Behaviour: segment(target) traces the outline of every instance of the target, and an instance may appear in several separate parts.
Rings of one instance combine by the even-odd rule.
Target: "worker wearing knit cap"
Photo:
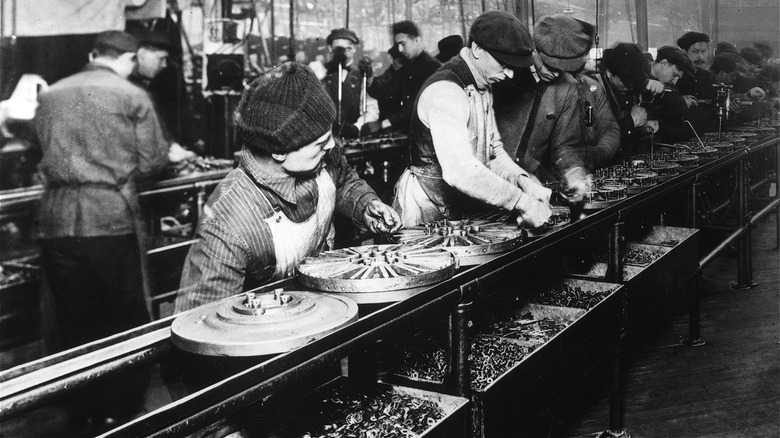
[[[332,238],[331,225],[334,210],[338,211],[374,232],[389,233],[401,228],[400,218],[390,207],[382,203],[365,181],[361,180],[334,146],[331,129],[336,113],[333,103],[311,68],[289,61],[254,81],[244,93],[235,113],[236,127],[244,146],[238,166],[221,181],[207,202],[196,232],[197,242],[192,246],[185,262],[175,308],[178,312],[240,293],[246,288],[293,275],[296,266],[306,257],[320,252]]]
[[[495,124],[492,86],[513,76],[516,69],[526,68],[532,64],[533,42],[527,28],[508,12],[488,11],[478,16],[471,27],[468,45],[430,77],[422,87],[414,106],[410,135],[410,165],[402,175],[397,185],[394,206],[401,214],[405,224],[417,224],[461,216],[502,207],[510,211],[516,210],[522,222],[534,228],[543,225],[550,216],[549,199],[550,191],[532,180],[528,173],[514,163],[505,150]]]

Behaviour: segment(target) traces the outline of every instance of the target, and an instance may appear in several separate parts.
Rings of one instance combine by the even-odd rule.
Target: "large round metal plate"
[[[440,282],[454,275],[456,267],[456,258],[450,253],[442,249],[398,244],[400,245],[370,245],[327,251],[313,257],[308,257],[297,268],[299,282],[308,287],[325,291],[343,293],[385,293],[393,291],[406,290]]]
[[[588,210],[603,209],[623,200],[628,197],[628,188],[626,184],[610,181],[595,181],[588,191],[586,191],[583,200],[583,209]]]
[[[199,307],[176,318],[171,326],[172,341],[178,348],[192,353],[210,356],[228,356],[235,357],[258,356],[286,352],[306,344],[356,320],[358,316],[358,305],[348,298],[322,293],[302,291],[277,291],[260,294],[245,294]]]
[[[571,218],[570,207],[566,206],[551,206],[551,216],[545,224],[538,228],[534,229],[528,229],[528,233],[529,237],[538,237],[557,231],[570,224]]]
[[[527,234],[507,212],[498,212],[460,220],[443,220],[409,227],[401,230],[392,236],[395,240],[401,243],[429,248],[442,248],[455,254],[458,258],[461,266],[469,266],[482,263],[495,255],[509,251],[522,245]]]

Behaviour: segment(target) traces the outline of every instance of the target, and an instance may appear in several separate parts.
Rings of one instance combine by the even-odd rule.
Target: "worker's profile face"
[[[148,47],[142,47],[138,49],[137,56],[137,71],[140,75],[150,79],[153,78],[163,70],[167,65],[168,51],[160,49]]]
[[[394,36],[394,41],[397,45],[399,51],[406,59],[411,60],[415,59],[421,52],[423,48],[421,37],[413,37],[404,33],[399,33]]]
[[[682,77],[684,73],[675,65],[665,59],[661,61],[654,64],[654,74],[659,81],[664,84],[676,84],[678,80]]]
[[[356,50],[356,46],[351,40],[345,39],[334,39],[331,45],[331,50],[332,50],[338,47],[344,47],[346,59],[348,64],[353,60]]]
[[[709,43],[701,41],[703,42],[698,42],[689,47],[689,48],[686,52],[689,57],[692,61],[696,67],[703,68],[705,67],[709,49]]]
[[[544,63],[541,57],[537,51],[534,51],[533,54],[534,66],[538,75],[542,81],[548,82],[552,82],[558,78],[562,73],[562,72],[558,70],[551,67]]]
[[[613,88],[618,91],[622,93],[626,93],[632,90],[623,82],[619,76],[615,75],[608,71],[608,79]]]
[[[494,58],[491,54],[474,43],[472,43],[472,50],[476,59],[476,67],[486,81],[491,84],[503,81],[507,79],[511,79],[514,75],[514,71],[510,66],[505,64]]]
[[[313,142],[295,151],[285,154],[285,158],[281,163],[282,168],[289,174],[295,176],[310,176],[320,170],[323,159],[329,150],[331,150],[335,145],[331,132],[328,131]]]

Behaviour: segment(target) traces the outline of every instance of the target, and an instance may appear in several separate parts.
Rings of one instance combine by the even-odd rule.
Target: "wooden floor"
[[[630,339],[624,362],[624,407],[623,424],[626,431],[634,438],[679,437],[780,437],[780,260],[776,245],[776,217],[772,215],[753,230],[753,280],[759,284],[750,290],[736,290],[729,287],[737,278],[737,257],[728,255],[720,256],[706,268],[700,288],[701,336],[708,343],[701,347],[687,347],[679,342],[688,335],[688,316],[682,307],[653,330]],[[589,437],[609,429],[609,374],[605,373],[602,379],[596,379],[593,385],[583,389],[583,395],[566,403],[555,412],[549,437]]]

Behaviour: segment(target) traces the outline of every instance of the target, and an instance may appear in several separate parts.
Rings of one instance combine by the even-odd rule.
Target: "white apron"
[[[305,221],[300,223],[292,222],[281,210],[277,211],[269,218],[265,219],[270,230],[274,244],[276,263],[274,279],[282,279],[293,275],[296,268],[305,257],[316,254],[323,250],[326,243],[331,248],[334,234],[332,227],[332,219],[335,208],[336,188],[329,173],[323,168],[316,179],[319,195],[316,209],[313,215]]]

